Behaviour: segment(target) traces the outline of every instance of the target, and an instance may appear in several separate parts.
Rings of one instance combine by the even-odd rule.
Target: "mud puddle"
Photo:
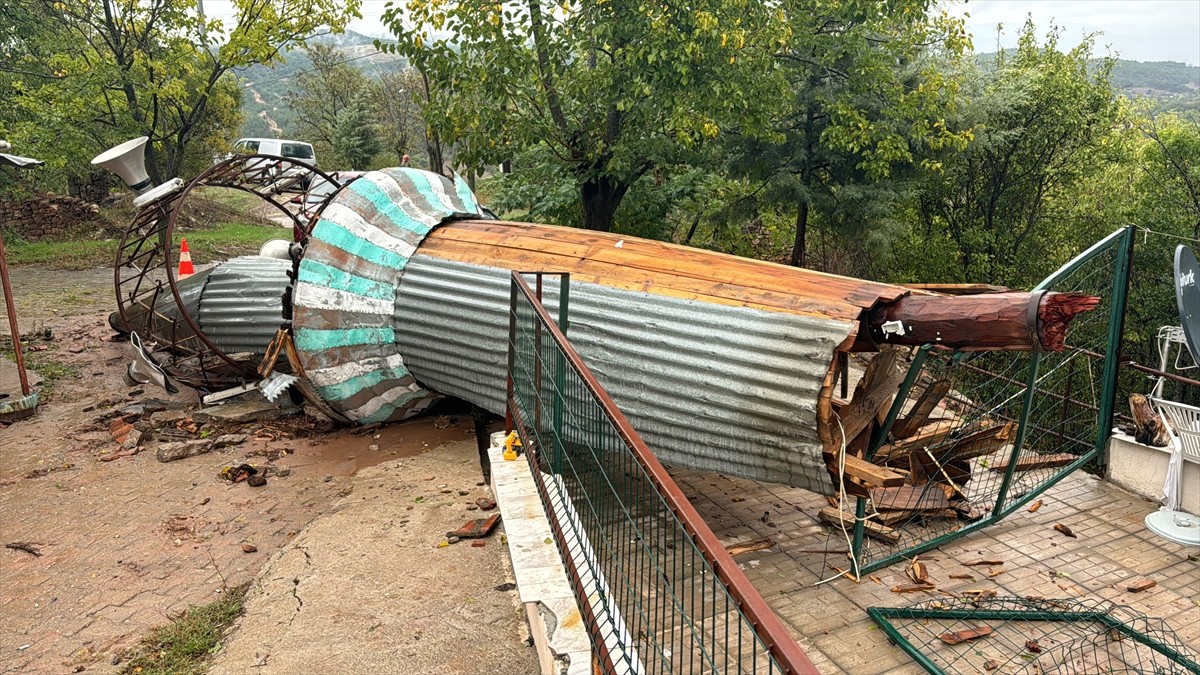
[[[415,456],[449,443],[473,437],[473,425],[469,415],[456,414],[425,417],[379,428],[365,434],[356,435],[354,429],[337,432],[320,444],[304,448],[280,463],[292,468],[293,475],[300,477],[349,476],[362,469],[393,459]]]

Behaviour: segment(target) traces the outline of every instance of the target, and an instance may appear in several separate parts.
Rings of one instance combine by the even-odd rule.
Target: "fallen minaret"
[[[247,286],[238,294],[211,292],[224,302],[218,313],[207,312],[203,302],[182,312],[215,319],[235,315],[237,301],[258,308],[235,326],[238,350],[266,354],[280,325],[262,303],[278,297],[280,315],[294,345],[295,371],[308,381],[305,390],[333,415],[358,424],[399,421],[419,413],[441,395],[457,396],[498,414],[504,413],[511,271],[570,274],[569,339],[642,436],[663,462],[834,494],[840,488],[836,473],[843,444],[851,446],[895,393],[905,353],[896,346],[933,344],[962,349],[1058,350],[1072,315],[1094,307],[1098,299],[1073,294],[1005,293],[956,297],[828,274],[655,241],[570,228],[500,221],[487,217],[463,181],[409,168],[368,172],[332,195],[302,248],[294,247],[289,282],[261,283],[261,298]],[[888,373],[876,376],[848,402],[835,402],[834,391],[849,352],[887,352]],[[558,303],[557,285],[548,283],[544,299],[552,314]],[[240,259],[232,265],[259,272],[270,265]],[[860,465],[846,461],[849,477],[860,474]],[[218,264],[213,279],[231,273]]]

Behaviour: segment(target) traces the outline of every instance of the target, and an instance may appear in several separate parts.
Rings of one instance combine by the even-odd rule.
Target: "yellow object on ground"
[[[521,446],[521,441],[517,431],[513,431],[505,438],[505,448],[503,456],[506,461],[513,461],[517,459],[517,447]]]

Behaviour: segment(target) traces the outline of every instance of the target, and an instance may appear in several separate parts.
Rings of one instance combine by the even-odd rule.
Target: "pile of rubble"
[[[305,416],[301,408],[289,403],[274,404],[252,392],[216,406],[202,407],[184,401],[154,398],[144,398],[132,403],[126,400],[107,401],[91,406],[91,410],[103,410],[94,419],[87,431],[106,430],[113,441],[100,443],[96,453],[99,461],[109,462],[151,451],[160,462],[171,462],[219,451],[227,451],[252,441],[273,441],[295,437],[299,433],[327,431],[328,422]],[[264,449],[260,448],[244,453],[246,461],[233,461],[219,472],[219,477],[230,482],[246,482],[253,487],[262,487],[271,476],[283,477],[290,474],[290,469],[273,465],[276,460],[294,451],[287,447]],[[140,397],[141,389],[133,391]]]

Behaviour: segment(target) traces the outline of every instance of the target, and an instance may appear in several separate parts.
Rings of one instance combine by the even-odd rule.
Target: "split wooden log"
[[[1129,404],[1134,422],[1135,433],[1134,438],[1139,443],[1156,447],[1165,447],[1170,445],[1170,435],[1165,423],[1153,409],[1147,397],[1139,394],[1132,394],[1129,398]]]
[[[1074,293],[1037,292],[1007,292],[981,295],[952,296],[936,295],[909,295],[875,309],[868,320],[870,336],[879,344],[895,344],[912,345],[935,344],[966,350],[1059,351],[1063,348],[1068,327],[1075,315],[1097,308],[1101,298]]]

